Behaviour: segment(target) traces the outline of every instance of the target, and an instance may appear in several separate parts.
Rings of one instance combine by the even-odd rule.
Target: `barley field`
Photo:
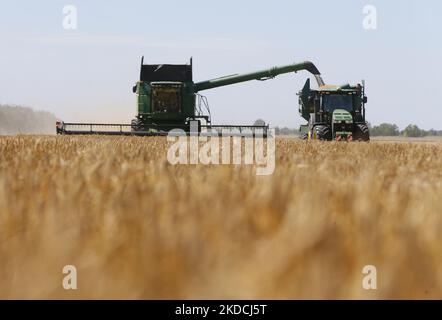
[[[276,166],[273,175],[256,176],[253,166],[216,165],[171,165],[166,158],[168,143],[165,138],[118,137],[0,136],[0,298],[43,299],[119,298],[166,299],[314,299],[442,298],[442,142],[399,142],[377,141],[366,143],[306,142],[291,139],[276,139]],[[78,290],[65,290],[62,285],[64,265],[74,265],[77,270]],[[371,264],[377,269],[377,290],[364,290],[362,268]]]

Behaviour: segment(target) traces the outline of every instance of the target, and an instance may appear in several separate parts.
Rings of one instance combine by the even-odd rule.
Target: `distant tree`
[[[410,124],[402,131],[402,135],[406,137],[422,137],[427,135],[428,134],[425,130],[421,130],[417,125]]]
[[[442,136],[442,130],[439,130],[431,129],[427,131],[427,135],[430,136]]]
[[[253,125],[258,126],[265,126],[266,124],[266,122],[265,121],[261,119],[257,119],[254,123]]]
[[[275,127],[275,134],[278,135],[299,135],[299,129],[297,129],[285,127],[279,128],[281,127]]]
[[[294,134],[294,131],[296,130],[292,129],[285,127],[284,127],[280,129],[280,134],[283,135],[290,135]]]
[[[407,126],[404,130],[400,131],[397,125],[388,123],[381,123],[383,124],[372,126],[369,122],[368,125],[369,129],[372,136],[395,136],[402,135],[408,137],[413,137],[436,136],[442,136],[442,130],[431,129],[427,131],[423,129],[420,129],[417,125],[411,124]]]
[[[275,129],[275,133],[276,135],[280,135],[280,128],[278,127],[273,128]]]
[[[398,136],[400,133],[398,126],[394,124],[386,123],[382,123],[382,124],[373,126],[370,130],[371,135],[376,136]]]

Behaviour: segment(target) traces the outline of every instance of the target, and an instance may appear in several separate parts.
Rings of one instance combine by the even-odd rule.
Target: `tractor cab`
[[[337,109],[341,109],[345,110],[349,112],[353,112],[354,106],[353,98],[353,94],[343,93],[345,94],[330,93],[326,92],[328,93],[321,95],[322,101],[322,105],[324,112],[331,113]]]

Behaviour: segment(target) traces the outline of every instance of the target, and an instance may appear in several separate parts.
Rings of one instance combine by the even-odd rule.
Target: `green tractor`
[[[299,93],[299,113],[309,123],[300,127],[301,139],[307,140],[366,141],[370,140],[369,130],[365,117],[365,105],[367,102],[367,98],[365,94],[365,83],[354,86],[347,84],[339,86],[329,85],[323,85],[314,90],[310,89],[310,79],[308,79],[303,88]]]

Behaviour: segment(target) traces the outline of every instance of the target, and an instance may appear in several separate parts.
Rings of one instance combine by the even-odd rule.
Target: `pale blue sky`
[[[130,88],[139,76],[140,55],[145,55],[145,61],[153,63],[185,63],[192,55],[194,59],[194,79],[198,81],[220,76],[306,60],[315,62],[327,83],[357,82],[366,79],[368,97],[367,118],[371,123],[394,122],[403,127],[412,122],[424,128],[441,128],[442,104],[439,94],[442,82],[442,41],[442,1],[371,1],[365,0],[317,1],[237,1],[73,1],[56,0],[26,1],[8,1],[0,0],[0,103],[25,105],[53,112],[64,121],[109,121],[128,122],[135,115],[135,97]],[[308,74],[302,73],[281,76],[266,82],[250,82],[207,91],[214,123],[250,123],[260,117],[272,125],[295,127],[303,122],[298,113],[296,92],[301,88]],[[78,7],[78,30],[68,32],[62,28],[62,7],[69,3]],[[367,31],[362,28],[363,15],[362,10],[365,4],[375,5],[378,11],[378,30]]]

